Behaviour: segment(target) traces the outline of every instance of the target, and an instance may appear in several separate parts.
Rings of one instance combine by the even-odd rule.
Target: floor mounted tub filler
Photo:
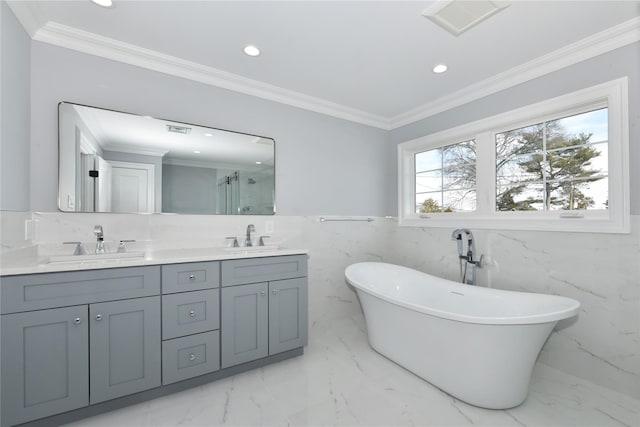
[[[376,351],[460,400],[481,407],[493,409],[505,409],[519,405],[526,399],[532,371],[539,352],[558,321],[575,316],[580,306],[579,302],[569,298],[549,295],[508,291],[465,285],[400,266],[377,262],[365,262],[351,265],[345,271],[346,281],[355,287],[363,309],[370,345]]]

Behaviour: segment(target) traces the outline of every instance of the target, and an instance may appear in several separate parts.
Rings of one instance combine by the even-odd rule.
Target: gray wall
[[[391,140],[394,146],[400,143],[524,106],[625,76],[629,77],[630,150],[631,206],[631,214],[640,214],[640,43],[635,43],[574,65],[500,92],[414,123],[396,129],[391,132]],[[397,188],[393,188],[394,198],[397,194]],[[397,159],[397,151],[393,158]],[[396,176],[396,170],[391,175]],[[396,213],[398,208],[394,203]],[[395,162],[393,168],[398,167]]]
[[[29,79],[30,71],[30,38],[4,1],[0,5],[0,57],[1,69],[0,76],[1,111],[0,136],[0,210],[26,211],[30,209],[29,203],[30,151],[30,83]]]
[[[179,213],[215,214],[217,203],[217,170],[209,168],[164,164],[162,187],[162,212]]]
[[[276,140],[276,206],[279,215],[389,215],[396,201],[389,198],[395,183],[388,132],[230,91],[69,50],[38,42],[32,42],[31,94],[32,116],[31,198],[33,211],[56,211],[57,171],[57,117],[56,108],[58,101],[66,101],[169,119],[184,122],[272,137]]]

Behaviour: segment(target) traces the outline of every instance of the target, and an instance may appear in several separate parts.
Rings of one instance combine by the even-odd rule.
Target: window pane
[[[598,155],[589,160],[591,164],[590,166],[592,169],[599,170],[602,175],[608,175],[609,172],[608,167],[608,143],[592,144],[591,146],[594,150],[598,152]]]
[[[446,168],[443,171],[443,189],[446,190],[466,188],[464,189],[475,188],[476,182],[475,183],[476,171],[475,164],[464,164],[459,166]]]
[[[608,191],[608,178],[603,177],[596,179],[592,178],[586,181],[574,180],[555,183],[549,185],[551,197],[550,210],[574,210],[597,209],[608,209],[608,203],[607,197]]]
[[[543,134],[544,132],[542,124],[538,124],[496,134],[496,156],[498,161],[520,155],[540,151],[543,149]]]
[[[476,176],[476,151],[475,140],[471,140],[415,154],[415,199],[416,213],[467,211],[475,210],[476,204],[475,196]]]
[[[544,210],[544,206],[543,202],[544,198],[543,184],[540,182],[521,183],[497,187],[496,208],[499,211],[533,211]]]
[[[475,211],[476,207],[476,192],[474,188],[471,190],[456,190],[440,192],[423,193],[416,196],[416,213],[451,212],[468,212]]]
[[[548,166],[546,169],[548,180],[555,180],[569,178],[579,178],[594,176],[602,173],[602,171],[592,167],[592,160],[600,156],[600,151],[591,146],[587,145],[582,147],[558,150],[552,151],[547,153],[547,162]]]
[[[442,148],[443,166],[454,166],[471,163],[475,164],[476,158],[475,140],[471,140],[460,143],[447,146]]]
[[[420,172],[438,169],[442,169],[442,149],[438,148],[439,149],[435,149],[415,154],[415,169],[416,173],[420,173]]]
[[[473,190],[461,190],[447,191],[443,192],[443,204],[445,212],[471,212],[476,210],[476,192],[474,188]]]
[[[589,136],[589,142],[602,142],[608,140],[608,108],[601,109],[579,114],[555,120],[548,123],[554,123],[558,128],[562,129],[562,132],[575,138],[578,138],[582,135]],[[548,149],[552,148],[549,144]]]
[[[432,191],[437,191],[442,190],[442,170],[435,170],[437,171],[424,172],[416,174],[416,193],[420,193]]]
[[[416,195],[416,213],[425,213],[442,212],[442,192],[434,192],[432,193],[424,193]]]
[[[542,180],[542,174],[540,170],[542,165],[543,157],[541,154],[529,154],[508,159],[506,158],[498,163],[496,174],[497,185],[506,185],[526,181],[538,181]]]

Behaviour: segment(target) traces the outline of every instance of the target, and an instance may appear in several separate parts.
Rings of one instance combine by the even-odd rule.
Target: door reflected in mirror
[[[275,141],[269,138],[75,104],[60,102],[59,107],[59,182],[58,202],[59,209],[66,212],[122,212],[155,213],[271,215],[275,213]]]

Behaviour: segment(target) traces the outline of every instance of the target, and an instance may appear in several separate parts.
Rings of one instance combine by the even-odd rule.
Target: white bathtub
[[[526,399],[533,366],[542,347],[557,322],[577,314],[580,304],[575,300],[558,296],[508,291],[465,285],[396,265],[373,262],[352,264],[345,271],[346,281],[356,288],[364,312],[370,345],[378,352],[458,399],[477,406],[494,409],[505,409],[519,405]]]

